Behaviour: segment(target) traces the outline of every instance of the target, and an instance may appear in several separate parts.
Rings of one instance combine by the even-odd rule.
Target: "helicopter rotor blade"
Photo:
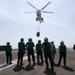
[[[42,10],[50,4],[52,2],[48,2],[41,10]]]
[[[33,12],[25,12],[26,14],[33,13],[37,13],[35,11]]]
[[[53,12],[45,11],[41,11],[41,12],[46,13],[55,13]]]
[[[32,3],[26,2],[35,9],[37,10],[38,9],[31,4]]]

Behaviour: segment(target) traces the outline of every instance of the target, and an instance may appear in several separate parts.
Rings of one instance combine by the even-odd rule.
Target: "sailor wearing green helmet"
[[[7,42],[5,47],[6,57],[7,64],[13,64],[11,63],[12,59],[12,45],[11,47],[10,42]]]
[[[19,43],[18,44],[18,58],[17,65],[18,65],[22,66],[23,64],[23,58],[25,51],[25,45],[24,40],[25,39],[21,38]]]
[[[47,66],[49,66],[48,62],[48,58],[51,64],[51,69],[54,70],[53,61],[52,60],[51,53],[50,49],[51,51],[51,46],[49,42],[48,43],[48,38],[46,37],[45,36],[44,40],[43,44],[42,44],[44,52],[45,61],[46,65],[46,69],[50,68]]]
[[[39,60],[40,57],[41,59],[42,64],[43,62],[43,58],[42,47],[41,40],[38,40],[38,44],[37,42],[36,47],[37,59],[37,63],[41,62]]]
[[[64,46],[64,41],[62,41],[60,42],[59,51],[59,55],[60,53],[59,58],[58,65],[59,67],[62,59],[63,57],[64,65],[65,67],[66,65],[66,57],[67,49],[65,44]]]
[[[32,56],[33,64],[34,66],[35,64],[35,59],[34,52],[34,48],[35,46],[33,40],[32,42],[32,38],[29,38],[27,43],[26,44],[27,49],[27,53],[29,65],[31,65],[31,61],[30,54]]]

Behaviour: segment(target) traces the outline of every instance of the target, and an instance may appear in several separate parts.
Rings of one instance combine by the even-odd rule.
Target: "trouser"
[[[58,64],[59,66],[63,57],[63,62],[65,67],[66,65],[66,53],[60,53]]]
[[[42,63],[43,61],[43,54],[41,50],[37,50],[37,60],[39,63],[39,58],[41,58]]]
[[[49,64],[48,63],[48,59],[49,59],[51,66],[52,69],[54,69],[53,61],[51,55],[51,53],[49,52],[44,52],[45,60],[46,66],[47,68]]]
[[[54,63],[54,61],[55,53],[53,52],[52,54],[51,52],[51,56]]]
[[[22,51],[23,52],[18,52],[18,59],[17,63],[19,66],[19,61],[21,66],[23,64],[23,60],[24,52]]]
[[[32,49],[28,49],[27,53],[28,59],[29,64],[31,61],[30,54],[32,57],[33,62],[35,62],[34,50]]]
[[[6,57],[7,65],[9,63],[10,64],[12,60],[12,53],[10,52],[6,52]]]

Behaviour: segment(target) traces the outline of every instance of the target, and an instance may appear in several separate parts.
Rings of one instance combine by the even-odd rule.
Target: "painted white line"
[[[1,52],[0,50],[0,54],[4,54],[5,52],[6,51]]]
[[[0,71],[4,70],[16,64],[17,64],[17,60],[18,59],[12,61],[13,64],[9,65],[8,65],[5,63],[0,65]],[[26,56],[22,58],[24,59],[22,60],[27,60],[27,56]],[[35,55],[36,57],[36,54]]]

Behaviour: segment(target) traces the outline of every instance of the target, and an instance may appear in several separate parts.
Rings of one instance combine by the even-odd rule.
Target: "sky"
[[[20,38],[24,38],[24,40],[25,44],[28,40],[28,38],[32,38],[34,43],[36,44],[39,39],[43,41],[45,37],[48,37],[49,41],[54,41],[57,48],[60,44],[60,40],[61,41],[63,40],[66,46],[69,47],[73,47],[73,44],[75,44],[75,0],[0,0],[0,45],[4,45],[7,43],[5,42],[10,42],[13,48],[17,48],[18,44],[18,43],[20,40]],[[27,12],[36,11],[35,9],[28,4],[26,3],[29,2],[37,8],[40,9],[49,2],[50,1],[52,2],[43,10],[46,11],[54,12],[54,14],[48,13],[42,13],[42,17],[44,18],[44,22],[40,24],[39,22],[36,22],[36,13],[26,14],[24,13]],[[40,29],[40,37],[36,37],[36,34],[38,30],[38,25]]]

